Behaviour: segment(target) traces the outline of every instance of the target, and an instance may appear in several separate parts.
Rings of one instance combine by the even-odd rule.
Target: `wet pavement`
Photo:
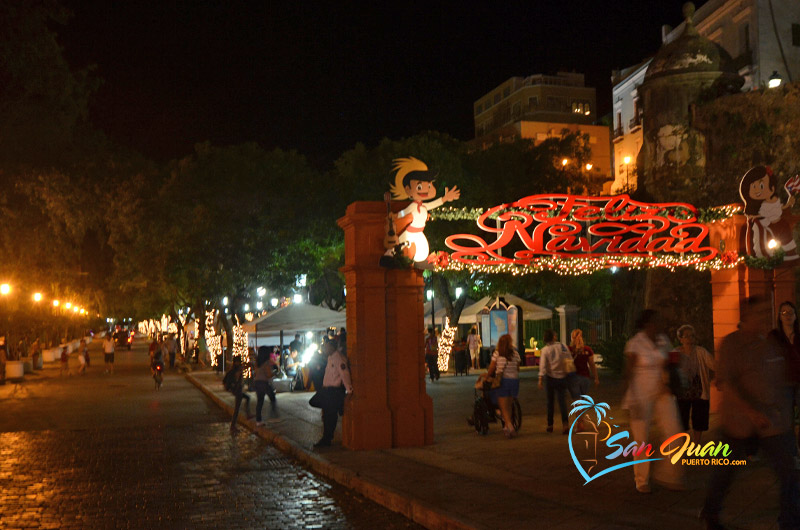
[[[104,375],[100,366],[92,366],[87,376],[59,377],[55,366],[26,377],[22,384],[0,386],[0,528],[390,528],[420,528],[402,516],[390,511],[336,483],[317,475],[246,430],[233,437],[229,431],[229,417],[178,373],[166,373],[164,388],[156,393],[148,371],[144,347],[137,344],[132,352],[117,353],[116,374]],[[92,344],[92,361],[103,358],[98,345]]]

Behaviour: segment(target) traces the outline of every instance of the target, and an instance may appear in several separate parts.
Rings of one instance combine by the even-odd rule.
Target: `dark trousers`
[[[237,425],[238,416],[241,404],[243,399],[246,401],[245,406],[245,410],[247,415],[249,416],[250,396],[241,389],[233,393],[235,399],[235,403],[231,426],[233,427]]]
[[[757,439],[758,445],[765,453],[779,480],[780,494],[780,512],[778,520],[780,529],[795,529],[800,528],[800,490],[796,473],[794,469],[794,435],[790,431],[783,434]],[[724,499],[733,481],[737,466],[729,465],[719,465],[714,467],[708,486],[708,492],[702,512],[704,516],[711,518],[717,518],[721,512]],[[728,459],[745,459],[754,439],[741,439],[724,436],[722,442],[729,444],[732,452]]]
[[[276,399],[275,392],[269,381],[255,381],[254,384],[257,398],[256,407],[256,421],[261,422],[262,420],[262,411],[265,395],[268,395],[271,403],[271,408],[274,413],[276,406]]]
[[[439,379],[440,373],[438,366],[438,355],[426,355],[425,357],[431,381],[435,379]]]
[[[169,362],[170,368],[174,368],[175,363],[176,353],[174,352],[169,352]]]
[[[559,408],[561,413],[562,424],[566,425],[568,421],[568,413],[566,403],[566,394],[569,386],[566,377],[561,379],[554,378],[549,376],[545,376],[545,381],[547,400],[547,425],[552,427],[554,420],[554,398],[558,399]]]
[[[323,432],[322,441],[330,443],[333,439],[339,416],[343,408],[346,392],[344,387],[324,387],[322,394]]]

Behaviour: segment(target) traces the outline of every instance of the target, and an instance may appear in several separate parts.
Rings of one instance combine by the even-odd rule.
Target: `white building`
[[[745,83],[742,90],[766,89],[770,77],[776,73],[785,82],[800,82],[800,0],[709,0],[696,11],[693,19],[694,25],[700,34],[719,45],[729,53]],[[650,60],[612,74],[613,132],[614,181],[610,192],[618,193],[628,188],[635,189],[636,159],[642,144],[642,122],[647,111],[639,104],[637,88],[642,82]],[[669,43],[683,33],[685,21],[676,27],[662,26],[662,43]]]

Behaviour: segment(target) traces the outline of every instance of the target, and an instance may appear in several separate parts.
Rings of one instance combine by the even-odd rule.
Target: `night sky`
[[[399,138],[427,130],[438,130],[466,140],[473,135],[472,104],[477,98],[510,77],[568,70],[586,73],[587,85],[596,87],[600,114],[611,112],[610,70],[635,64],[659,49],[661,24],[679,24],[683,0],[533,0],[514,2],[377,2],[371,7],[355,2],[152,1],[100,2],[63,0],[75,15],[67,27],[56,28],[70,64],[79,67],[94,63],[104,83],[93,100],[92,121],[117,141],[161,161],[190,154],[195,143],[206,140],[221,145],[255,140],[267,148],[297,149],[322,170],[359,140],[372,147],[383,137]]]

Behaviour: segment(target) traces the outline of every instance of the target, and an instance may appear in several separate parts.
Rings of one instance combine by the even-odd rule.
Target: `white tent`
[[[320,331],[332,327],[340,328],[346,326],[346,313],[335,311],[317,306],[300,303],[287,306],[270,312],[257,319],[243,324],[243,329],[252,336],[262,337],[278,335],[282,331],[286,333],[293,333],[307,331]]]
[[[503,294],[498,296],[504,299],[506,303],[522,308],[523,313],[523,319],[527,321],[544,320],[552,319],[553,313],[551,309],[534,304],[511,294]],[[470,306],[464,308],[459,319],[459,324],[470,324],[478,322],[480,313],[491,305],[498,297],[491,297],[487,296]]]

